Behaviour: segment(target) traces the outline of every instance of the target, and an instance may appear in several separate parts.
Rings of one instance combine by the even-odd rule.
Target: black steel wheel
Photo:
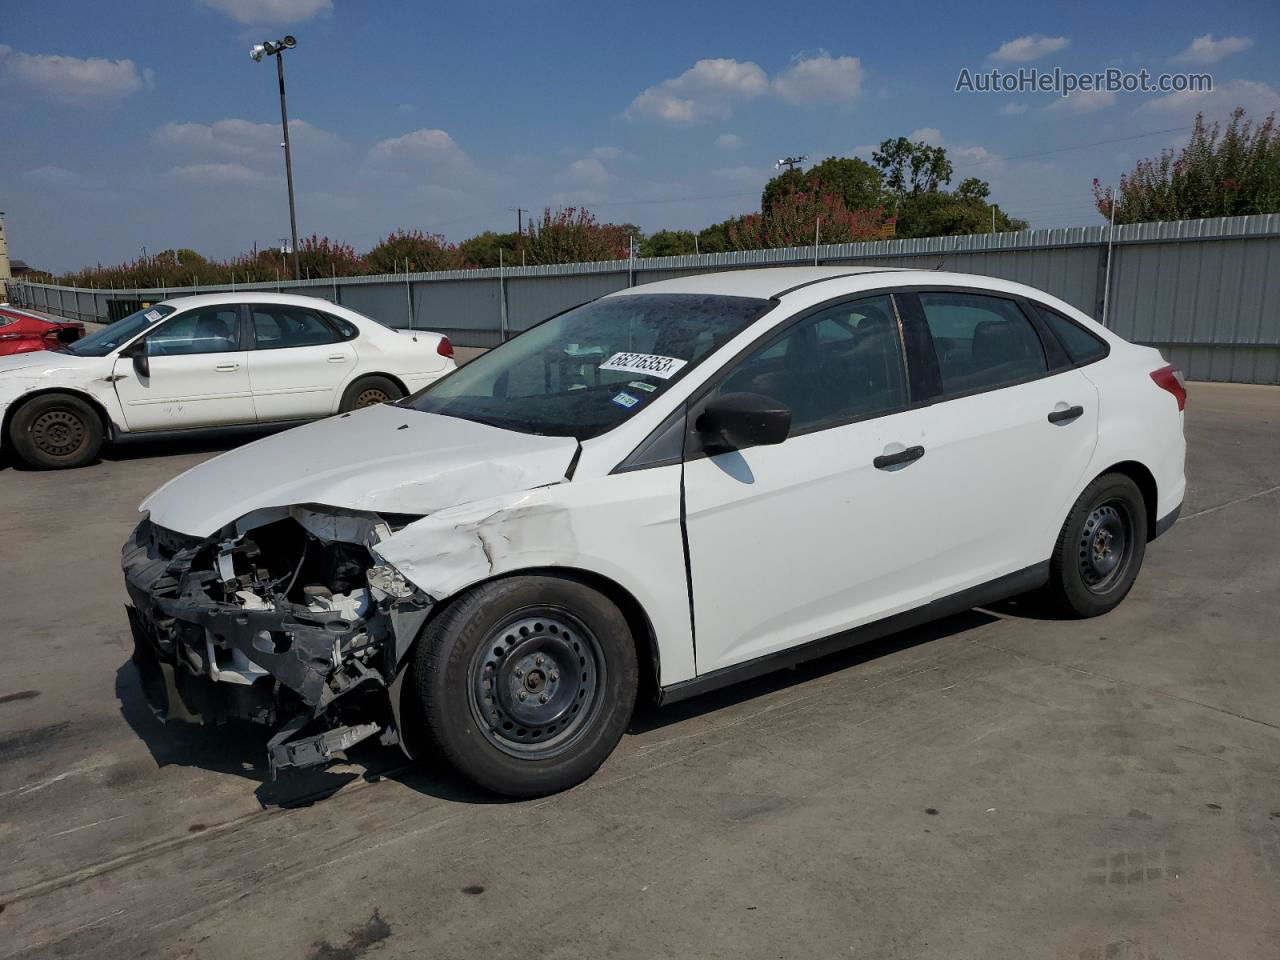
[[[354,382],[344,392],[340,405],[340,411],[345,412],[397,400],[403,397],[404,393],[396,383],[387,377],[379,376],[368,376]]]
[[[576,737],[591,724],[602,705],[602,692],[608,680],[605,656],[593,632],[567,610],[542,606],[523,610],[491,632],[474,653],[470,669],[473,715],[482,734],[497,748],[514,756],[526,758],[552,757],[571,747]]]
[[[95,460],[104,440],[103,424],[98,414],[87,402],[69,394],[53,394],[38,395],[19,408],[11,420],[10,433],[13,444],[21,459],[31,466],[41,469],[57,469],[84,466]]]
[[[484,788],[510,797],[536,797],[564,790],[589,777],[612,752],[630,720],[639,680],[635,644],[626,619],[609,598],[572,577],[524,574],[485,583],[454,600],[427,624],[414,653],[412,684],[431,740],[458,770]]]
[[[1097,616],[1114,608],[1125,597],[1135,581],[1144,557],[1147,538],[1147,513],[1142,493],[1132,479],[1122,474],[1106,474],[1096,480],[1082,493],[1062,527],[1051,561],[1049,590],[1060,609],[1072,616],[1084,617]]]

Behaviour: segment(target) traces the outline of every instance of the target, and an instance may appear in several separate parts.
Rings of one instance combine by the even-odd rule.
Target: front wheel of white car
[[[104,442],[103,424],[97,413],[87,402],[69,394],[49,393],[37,396],[26,402],[15,412],[10,423],[10,439],[20,458],[33,468],[49,470],[81,467],[94,462]]]
[[[414,667],[415,684],[431,737],[454,767],[480,786],[508,797],[542,797],[571,787],[590,777],[615,748],[631,718],[639,680],[635,646],[626,619],[611,600],[576,580],[551,576],[516,576],[484,584],[453,602],[429,624],[419,641]]]
[[[1083,618],[1098,616],[1110,611],[1124,599],[1135,581],[1144,558],[1147,539],[1147,516],[1142,493],[1132,479],[1122,474],[1112,473],[1103,475],[1091,483],[1080,496],[1063,525],[1051,561],[1049,591],[1060,610],[1068,615]]]

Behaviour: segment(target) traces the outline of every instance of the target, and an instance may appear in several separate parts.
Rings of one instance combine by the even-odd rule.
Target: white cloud
[[[906,138],[913,142],[923,142],[927,145],[945,147],[948,157],[956,167],[1000,162],[1001,158],[981,146],[949,142],[938,128],[930,127],[916,129]],[[957,182],[965,178],[963,174],[954,178]],[[856,148],[860,151],[865,148]]]
[[[1020,63],[1038,59],[1066,48],[1070,41],[1068,37],[1050,37],[1040,34],[1031,34],[1005,42],[995,51],[989,55],[991,59],[1002,62]]]
[[[862,82],[862,70],[859,57],[833,57],[825,51],[820,51],[818,55],[810,58],[799,57],[783,72],[774,78],[772,85],[774,92],[783,99],[794,104],[841,101],[854,99],[860,94]]]
[[[1171,58],[1173,62],[1201,64],[1212,64],[1229,56],[1247,49],[1254,43],[1250,37],[1227,36],[1217,39],[1211,33],[1194,38],[1187,48]]]
[[[715,146],[721,149],[732,150],[738,149],[743,145],[743,141],[741,137],[732,133],[722,133],[715,139]]]
[[[1003,115],[1017,115],[1025,113],[1028,109],[1028,105],[1024,103],[1010,101],[1001,106],[998,112]]]
[[[368,151],[366,156],[367,170],[379,175],[383,172],[392,172],[403,175],[419,185],[429,184],[439,187],[473,180],[481,175],[481,171],[471,158],[445,130],[424,128],[377,142]]]
[[[557,182],[569,184],[593,184],[598,185],[608,183],[613,178],[601,160],[595,157],[589,157],[572,161],[556,178]]]
[[[201,0],[206,6],[222,13],[243,24],[284,24],[306,21],[321,13],[332,12],[332,0]]]
[[[668,79],[641,92],[623,114],[631,119],[647,118],[674,125],[690,125],[712,119],[724,119],[731,115],[734,103],[760,96],[768,91],[768,78],[764,70],[753,62],[742,62],[727,58],[698,60],[694,66],[677,77]]]
[[[239,118],[228,118],[211,124],[187,123],[169,123],[160,128],[152,137],[153,143],[199,160],[224,159],[258,162],[275,162],[280,155],[281,129],[278,124],[253,122]],[[302,120],[290,120],[290,141],[296,157],[299,152],[313,151],[337,143],[335,136]]]
[[[167,174],[172,178],[194,184],[218,186],[250,186],[265,183],[270,179],[261,172],[250,168],[241,163],[225,162],[184,165],[172,168]]]
[[[588,156],[593,159],[601,161],[615,160],[620,158],[624,155],[622,150],[615,146],[599,146],[592,149]]]
[[[102,178],[85,174],[54,165],[45,165],[23,172],[23,179],[40,187],[57,190],[94,189],[103,185]]]
[[[1181,115],[1189,121],[1197,113],[1204,112],[1207,121],[1225,120],[1234,108],[1243,107],[1251,118],[1259,120],[1274,111],[1280,111],[1280,91],[1262,82],[1237,80],[1226,84],[1216,86],[1212,91],[1204,92],[1183,91],[1151,100],[1142,105],[1142,110],[1168,115]]]
[[[1075,91],[1068,97],[1060,97],[1051,103],[1047,109],[1077,113],[1089,113],[1112,106],[1116,100],[1115,92],[1105,90]]]
[[[142,70],[130,59],[81,58],[59,55],[25,53],[0,45],[0,67],[7,78],[27,88],[37,95],[68,103],[99,103],[122,98],[154,84],[154,76],[150,70]]]

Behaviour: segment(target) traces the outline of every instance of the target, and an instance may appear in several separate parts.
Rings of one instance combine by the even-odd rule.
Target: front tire
[[[368,376],[353,382],[344,392],[340,405],[339,412],[347,412],[365,407],[397,400],[405,395],[403,390],[391,379],[381,376]]]
[[[104,441],[105,431],[98,413],[87,402],[68,394],[44,394],[27,402],[15,412],[10,425],[10,438],[19,457],[27,464],[37,469],[65,469],[85,466],[95,461]]]
[[[487,583],[451,603],[424,631],[415,654],[413,679],[432,740],[461,773],[485,789],[513,798],[539,797],[562,791],[590,777],[615,748],[631,718],[639,681],[634,642],[625,618],[607,597],[575,580],[551,576],[517,576]]]
[[[1135,581],[1144,558],[1147,539],[1147,515],[1143,495],[1133,480],[1121,474],[1106,474],[1092,482],[1080,496],[1063,525],[1051,559],[1049,591],[1056,606],[1067,615],[1082,618],[1099,616],[1115,608],[1125,597]]]

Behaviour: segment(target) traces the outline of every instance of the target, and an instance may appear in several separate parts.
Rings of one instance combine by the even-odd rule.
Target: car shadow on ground
[[[280,432],[287,427],[255,427],[222,432],[194,433],[190,436],[170,437],[152,440],[134,440],[123,443],[106,443],[94,462],[84,467],[72,468],[72,472],[82,470],[94,470],[103,463],[119,463],[176,456],[207,454],[218,454]],[[0,456],[0,472],[11,470],[21,473],[48,473],[49,471],[31,467],[20,460],[7,448]]]
[[[204,727],[178,721],[162,722],[147,703],[131,659],[117,669],[116,692],[123,719],[146,745],[158,767],[181,765],[238,777],[255,784],[254,793],[262,807],[302,807],[324,800],[357,781],[394,780],[420,793],[448,801],[478,804],[511,802],[471,785],[438,756],[429,755],[417,763],[408,760],[398,746],[382,746],[373,740],[358,745],[349,752],[346,763],[332,767],[290,771],[272,781],[266,758],[270,729],[246,722]],[[638,705],[627,735],[640,735],[803,684],[852,667],[950,635],[997,621],[997,616],[972,610],[836,653],[666,707],[658,707],[650,700]]]

